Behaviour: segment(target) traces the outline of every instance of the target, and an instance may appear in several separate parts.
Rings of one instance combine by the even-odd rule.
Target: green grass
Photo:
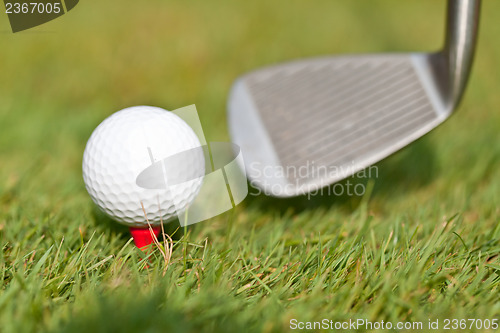
[[[91,132],[106,116],[124,107],[147,104],[172,109],[196,103],[208,140],[228,140],[225,118],[225,101],[232,81],[238,74],[260,66],[302,57],[339,53],[432,50],[439,48],[442,39],[444,1],[313,1],[285,0],[267,1],[168,1],[82,2],[70,14],[28,32],[11,35],[5,15],[0,15],[1,44],[0,61],[0,275],[0,332],[58,331],[67,332],[163,332],[238,331],[272,332],[289,330],[290,319],[305,321],[364,319],[375,321],[421,321],[451,319],[500,319],[500,107],[499,24],[500,2],[484,1],[478,51],[469,88],[457,114],[433,132],[377,165],[380,174],[365,182],[371,190],[364,197],[328,196],[282,200],[252,195],[233,211],[175,233],[172,260],[167,266],[157,250],[146,269],[143,254],[132,245],[127,229],[110,221],[94,207],[84,187],[81,175],[82,151]]]

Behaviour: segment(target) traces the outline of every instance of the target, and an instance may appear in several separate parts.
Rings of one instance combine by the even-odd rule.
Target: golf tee
[[[133,238],[135,245],[140,249],[144,251],[150,244],[154,242],[154,238],[152,237],[156,237],[160,234],[161,227],[157,226],[159,227],[144,228],[140,228],[130,227],[130,232]]]

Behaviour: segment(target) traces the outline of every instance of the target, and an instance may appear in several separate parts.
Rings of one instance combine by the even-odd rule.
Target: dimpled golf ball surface
[[[197,177],[204,172],[204,154],[191,155],[188,167],[177,169],[199,175],[191,178],[187,175],[188,182],[165,189],[152,190],[139,187],[136,183],[137,176],[152,163],[184,151],[201,146],[198,138],[192,129],[177,115],[159,108],[142,106],[128,108],[115,113],[106,119],[95,129],[87,143],[83,159],[83,177],[87,190],[95,204],[113,219],[126,225],[138,227],[147,227],[147,220],[154,225],[176,218],[192,202],[200,190],[202,179]],[[145,215],[141,203],[144,205]]]

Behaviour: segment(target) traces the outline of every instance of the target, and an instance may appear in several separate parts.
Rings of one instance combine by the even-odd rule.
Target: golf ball
[[[120,223],[136,227],[147,227],[148,221],[154,225],[171,220],[184,211],[197,195],[202,185],[202,179],[198,176],[204,173],[205,163],[203,154],[190,154],[189,167],[174,166],[176,170],[193,173],[193,177],[182,174],[182,178],[189,180],[175,186],[163,189],[146,189],[136,185],[136,179],[139,174],[154,163],[179,153],[201,146],[199,139],[190,126],[175,114],[156,107],[140,106],[123,109],[115,113],[106,119],[95,129],[87,143],[83,158],[83,178],[88,192],[95,204],[110,217]],[[174,163],[179,163],[179,159],[174,159]]]

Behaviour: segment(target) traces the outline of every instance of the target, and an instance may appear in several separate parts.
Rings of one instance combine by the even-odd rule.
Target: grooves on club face
[[[242,149],[247,175],[252,184],[260,188],[266,193],[280,197],[288,197],[304,194],[343,179],[390,155],[425,134],[444,121],[458,104],[466,84],[474,51],[480,2],[476,0],[450,0],[448,6],[447,35],[443,51],[427,54],[388,54],[347,56],[302,60],[254,71],[238,79],[233,86],[228,103],[228,118],[231,137]]]

